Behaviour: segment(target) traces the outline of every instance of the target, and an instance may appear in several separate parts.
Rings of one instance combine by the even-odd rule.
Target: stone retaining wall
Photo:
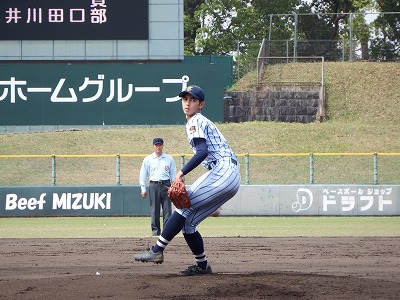
[[[277,87],[269,87],[266,91],[237,92],[225,92],[224,103],[224,122],[265,121],[295,122],[302,123],[308,123],[324,116],[324,98],[323,89],[319,86],[289,86],[281,86]]]

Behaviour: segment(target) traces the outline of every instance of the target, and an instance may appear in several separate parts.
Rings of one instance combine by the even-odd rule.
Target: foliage
[[[400,11],[398,0],[314,0],[310,1],[300,0],[188,0],[184,2],[185,20],[185,55],[232,55],[237,62],[235,72],[243,74],[251,71],[257,66],[255,62],[262,39],[271,37],[275,41],[295,39],[301,41],[296,49],[298,56],[324,56],[328,59],[335,60],[342,60],[343,52],[342,45],[337,41],[342,40],[356,39],[361,46],[361,58],[386,59],[400,58],[400,15],[393,14],[381,15],[372,24],[367,24],[362,15],[358,14],[369,10],[387,12],[396,12]],[[278,53],[285,53],[286,44],[275,44],[275,47],[282,48]],[[298,23],[295,29],[295,14],[304,16],[298,18]],[[350,13],[357,13],[352,16],[350,24]],[[322,40],[327,42],[317,43]],[[350,35],[350,26],[352,31]]]
[[[197,17],[196,13],[199,7],[205,0],[185,0],[184,3],[184,43],[185,47],[184,51],[185,55],[193,55],[197,54],[195,51],[195,46],[197,31],[201,26],[200,20]]]
[[[385,59],[398,59],[400,56],[400,14],[386,14],[384,15],[379,15],[377,19],[374,22],[374,37],[371,42],[371,56],[376,59],[380,60]],[[383,0],[381,1],[377,1],[383,13],[384,12],[400,12],[400,4],[398,0]]]
[[[187,54],[200,55],[219,54],[224,55],[237,51],[237,41],[260,40],[268,35],[269,23],[269,14],[281,14],[293,12],[293,8],[300,2],[296,0],[272,1],[260,0],[213,0],[201,1],[190,0],[185,2],[185,48]],[[286,38],[290,37],[290,32],[283,21],[278,21],[274,27],[281,32],[282,38]]]

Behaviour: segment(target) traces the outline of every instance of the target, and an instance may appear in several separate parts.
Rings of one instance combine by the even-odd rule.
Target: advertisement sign
[[[297,216],[355,216],[386,215],[400,215],[400,185],[242,185],[239,191],[234,198],[227,202],[223,207],[222,214],[229,215],[274,215]]]
[[[213,121],[223,121],[224,107],[223,101],[224,87],[224,66],[219,64],[140,64],[118,63],[44,63],[0,64],[0,126],[18,125],[130,125],[169,124],[173,125],[186,123],[183,113],[180,99],[178,95],[187,85],[194,84],[201,86],[204,90],[206,95],[206,104],[204,110],[204,114]]]
[[[387,216],[400,215],[400,185],[241,185],[237,194],[230,200],[222,206],[221,215],[232,216],[371,216]],[[150,216],[149,202],[142,199],[140,195],[140,185],[135,186],[45,186],[23,187],[0,187],[0,217],[60,216]]]
[[[140,195],[140,186],[135,187],[131,186],[104,186],[92,187],[76,186],[74,187],[16,187],[0,188],[0,216],[8,216],[12,217],[25,216],[119,216],[126,215],[139,216],[148,215],[150,211],[149,201],[143,201]]]

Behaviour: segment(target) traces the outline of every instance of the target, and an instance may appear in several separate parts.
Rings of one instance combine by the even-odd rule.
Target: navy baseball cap
[[[163,139],[161,138],[154,138],[153,141],[153,145],[160,144],[164,145],[163,144]]]
[[[179,97],[183,98],[182,97],[186,94],[189,94],[195,98],[200,100],[203,101],[205,100],[205,95],[203,90],[198,86],[194,85],[191,85],[186,88],[186,89],[179,93]]]

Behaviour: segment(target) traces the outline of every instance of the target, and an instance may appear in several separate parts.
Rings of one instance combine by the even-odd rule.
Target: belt
[[[213,165],[215,166],[217,164],[218,160],[214,160],[216,161],[212,161],[209,166],[210,171]],[[237,161],[235,159],[231,158],[230,159],[231,164],[232,163],[237,166]],[[224,160],[226,161],[228,159],[230,158],[228,158],[223,158],[220,160]]]
[[[160,180],[158,181],[150,181],[150,183],[155,184],[169,184],[170,182],[170,180]]]

